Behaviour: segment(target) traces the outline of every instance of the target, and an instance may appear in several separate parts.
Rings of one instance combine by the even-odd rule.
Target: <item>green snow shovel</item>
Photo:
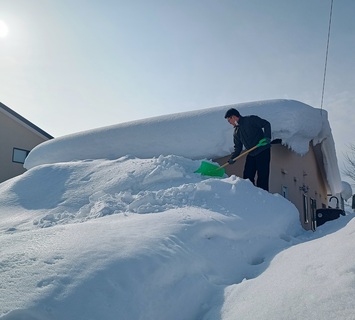
[[[221,166],[216,165],[209,162],[203,161],[202,162],[200,166],[194,173],[201,173],[201,175],[222,177],[225,173],[225,171],[224,167],[226,167],[229,163],[227,162]],[[257,148],[261,146],[264,146],[268,144],[268,142],[266,138],[264,138],[260,140],[258,144],[251,148],[245,151],[238,156],[232,159],[235,161],[245,155]]]

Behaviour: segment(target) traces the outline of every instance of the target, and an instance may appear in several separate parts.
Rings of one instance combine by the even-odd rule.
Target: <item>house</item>
[[[1,150],[0,155],[0,183],[6,180],[21,174],[25,171],[23,166],[25,159],[29,153],[34,147],[43,142],[53,138],[53,137],[2,103],[0,103],[0,146]]]
[[[316,217],[317,209],[332,207],[336,207],[331,198],[332,194],[328,185],[324,168],[322,152],[320,144],[314,146],[310,143],[308,152],[304,155],[300,155],[290,149],[286,146],[282,145],[280,140],[280,143],[273,143],[271,149],[270,180],[269,191],[272,193],[277,193],[289,200],[296,206],[300,214],[300,221],[303,227],[308,230],[315,230],[317,226],[317,219]],[[233,174],[242,177],[245,160],[245,156],[231,166],[226,167],[226,172],[229,176]],[[215,161],[222,164],[229,160],[229,156],[220,158]],[[336,194],[337,199],[343,199],[341,193]]]
[[[317,222],[317,211],[335,205],[332,197],[336,196],[341,204],[343,199],[347,200],[345,196],[338,166],[334,142],[326,111],[314,108],[301,102],[292,100],[269,100],[216,107],[162,116],[134,121],[72,134],[54,139],[35,148],[26,159],[25,167],[29,169],[41,164],[90,159],[116,159],[128,155],[144,158],[152,158],[161,155],[176,155],[196,160],[213,159],[221,164],[226,162],[233,150],[233,129],[224,118],[226,110],[233,107],[239,110],[242,115],[255,114],[271,122],[273,140],[279,142],[272,145],[272,153],[270,183],[270,192],[280,194],[292,202],[299,209],[301,225],[306,229],[315,229]],[[227,166],[227,174],[241,176],[245,158],[241,158],[234,166]]]
[[[293,118],[298,117],[304,122],[301,126],[287,121],[291,125],[288,129],[275,121],[272,117],[268,117],[273,127],[272,132],[273,141],[271,145],[271,153],[269,191],[273,193],[277,193],[289,200],[296,206],[300,214],[300,221],[305,230],[315,230],[317,226],[344,213],[344,200],[348,200],[351,196],[351,188],[349,184],[341,180],[337,162],[334,143],[326,111],[317,109],[304,110],[304,106],[298,105],[296,109],[286,108],[287,103],[285,100],[285,108],[278,111],[283,113],[283,117]],[[245,161],[245,156],[234,164],[225,168],[228,175],[234,174],[242,178]],[[221,165],[227,162],[231,155],[214,159]],[[293,140],[302,140],[301,144],[308,144],[307,148],[303,147],[299,150]],[[315,127],[320,124],[320,128],[312,132],[312,128],[308,126],[307,122]],[[291,137],[284,134],[288,130]]]

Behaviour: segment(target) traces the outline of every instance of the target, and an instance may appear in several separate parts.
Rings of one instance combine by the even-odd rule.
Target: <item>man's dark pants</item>
[[[269,192],[269,183],[270,161],[270,148],[269,148],[254,156],[248,155],[246,159],[243,175],[243,179],[249,179],[255,186],[255,178],[256,172],[258,176],[256,186],[261,188]]]

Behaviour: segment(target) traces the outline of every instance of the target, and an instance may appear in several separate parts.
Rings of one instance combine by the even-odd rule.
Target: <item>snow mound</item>
[[[202,319],[222,301],[224,287],[260,276],[278,252],[299,242],[296,237],[305,232],[300,225],[297,209],[288,201],[277,194],[273,195],[252,185],[249,181],[234,177],[224,178],[207,178],[193,173],[201,162],[177,156],[161,156],[151,159],[141,159],[128,156],[115,160],[96,160],[69,162],[37,166],[21,176],[0,184],[1,260],[0,316],[5,320],[26,319],[140,319]]]
[[[355,220],[353,219],[340,231],[317,240],[300,244],[278,254],[264,273],[255,281],[245,282],[239,285],[230,286],[225,293],[225,301],[221,311],[223,320],[234,320],[236,313],[242,319],[272,319],[276,320],[291,319],[353,319],[355,310],[353,298],[355,294],[354,260],[348,259],[353,251],[353,237],[355,230]],[[296,286],[289,286],[296,274],[300,275]],[[274,292],[283,292],[282,296],[275,297]],[[250,309],[250,298],[256,307]],[[311,293],[315,290],[317,294]],[[295,257],[299,257],[296,262]],[[258,292],[264,294],[254,294]],[[242,295],[243,299],[239,299]]]
[[[346,181],[342,181],[342,190],[341,194],[343,199],[347,201],[347,200],[351,198],[353,194],[352,193],[352,189],[351,185],[347,182]]]
[[[6,200],[14,204],[11,198],[17,199],[16,205],[27,210],[34,210],[38,213],[42,213],[33,220],[33,224],[38,227],[50,227],[60,224],[75,223],[115,214],[125,215],[134,213],[143,214],[162,212],[174,209],[188,207],[207,208],[225,215],[237,215],[242,203],[249,203],[243,207],[243,212],[253,212],[267,198],[269,203],[276,198],[278,202],[286,201],[286,206],[291,205],[279,195],[272,195],[259,189],[255,192],[254,187],[249,181],[245,181],[234,176],[223,179],[211,179],[192,173],[200,166],[200,161],[192,160],[177,156],[170,155],[151,159],[141,159],[129,156],[123,157],[116,160],[91,160],[42,165],[29,170],[20,178],[11,180],[8,184],[0,185],[0,191],[5,186],[12,196]],[[295,209],[295,217],[284,216],[285,221],[293,221],[298,215]],[[227,201],[232,197],[234,201]]]

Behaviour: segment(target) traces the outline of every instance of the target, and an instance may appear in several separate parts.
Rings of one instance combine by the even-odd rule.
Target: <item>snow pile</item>
[[[355,289],[354,283],[355,277],[354,270],[354,245],[353,236],[355,229],[355,220],[353,220],[339,232],[311,242],[307,242],[293,247],[279,254],[272,262],[267,270],[255,280],[245,282],[241,284],[228,287],[225,293],[226,300],[222,309],[222,320],[244,319],[354,319],[355,307],[354,303]]]
[[[220,299],[224,287],[257,277],[263,272],[274,255],[294,243],[293,237],[303,233],[298,220],[298,213],[295,207],[279,195],[272,195],[253,186],[250,182],[234,177],[223,179],[206,179],[193,173],[199,162],[176,156],[161,156],[153,159],[121,158],[117,160],[99,160],[70,162],[37,166],[23,175],[0,185],[1,242],[1,277],[0,314],[10,313],[3,319],[128,319],[193,319],[203,317]]]
[[[193,173],[200,165],[199,157],[204,158],[225,152],[231,148],[231,129],[223,119],[225,107],[177,115],[105,128],[59,138],[39,146],[30,154],[26,163],[29,171],[0,185],[0,320],[49,320],[183,319],[220,320],[289,319],[353,319],[355,308],[353,303],[355,276],[355,245],[351,238],[355,231],[355,224],[351,213],[320,226],[314,234],[301,228],[298,212],[293,204],[277,194],[271,194],[255,187],[248,181],[233,176],[224,178],[208,178]],[[272,121],[274,138],[281,138],[301,154],[310,140],[321,141],[328,158],[335,156],[334,146],[329,127],[307,129],[308,116],[317,117],[310,107],[290,100],[237,105],[244,115],[250,110]],[[300,106],[303,115],[301,120],[283,116],[288,128],[275,121],[282,110]],[[331,168],[332,159],[327,169],[335,173],[331,178],[336,180],[337,167]]]
[[[353,216],[349,215],[319,228],[316,233],[306,232],[301,228],[296,208],[284,198],[254,187],[250,182],[234,176],[222,179],[202,177],[192,172],[199,166],[199,161],[176,156],[161,156],[150,160],[126,156],[116,160],[90,160],[41,165],[30,170],[21,176],[0,184],[0,233],[1,257],[0,318],[5,320],[116,319],[179,319],[230,320],[238,313],[242,319],[261,319],[265,318],[280,319],[307,319],[306,315],[320,312],[318,318],[333,319],[338,315],[343,319],[351,319],[355,310],[351,298],[353,292],[355,251],[349,237],[355,230],[353,223],[341,229]],[[310,241],[339,229],[334,235]],[[330,311],[337,301],[343,305]]]
[[[352,189],[351,185],[347,182],[346,181],[342,181],[342,195],[343,199],[347,200],[351,198],[352,196]]]
[[[294,100],[272,100],[217,107],[135,121],[78,133],[61,137],[44,143],[36,147],[29,155],[24,166],[28,169],[41,164],[90,159],[115,159],[127,155],[131,155],[141,158],[149,158],[173,154],[192,159],[215,159],[231,153],[233,149],[232,132],[230,125],[224,120],[224,114],[228,108],[233,107],[239,110],[242,115],[255,114],[270,121],[272,128],[272,139],[282,139],[282,143],[301,155],[307,153],[311,141],[315,144],[321,143],[328,183],[333,194],[342,192],[340,174],[338,168],[334,142],[328,120],[326,111],[318,109]]]

